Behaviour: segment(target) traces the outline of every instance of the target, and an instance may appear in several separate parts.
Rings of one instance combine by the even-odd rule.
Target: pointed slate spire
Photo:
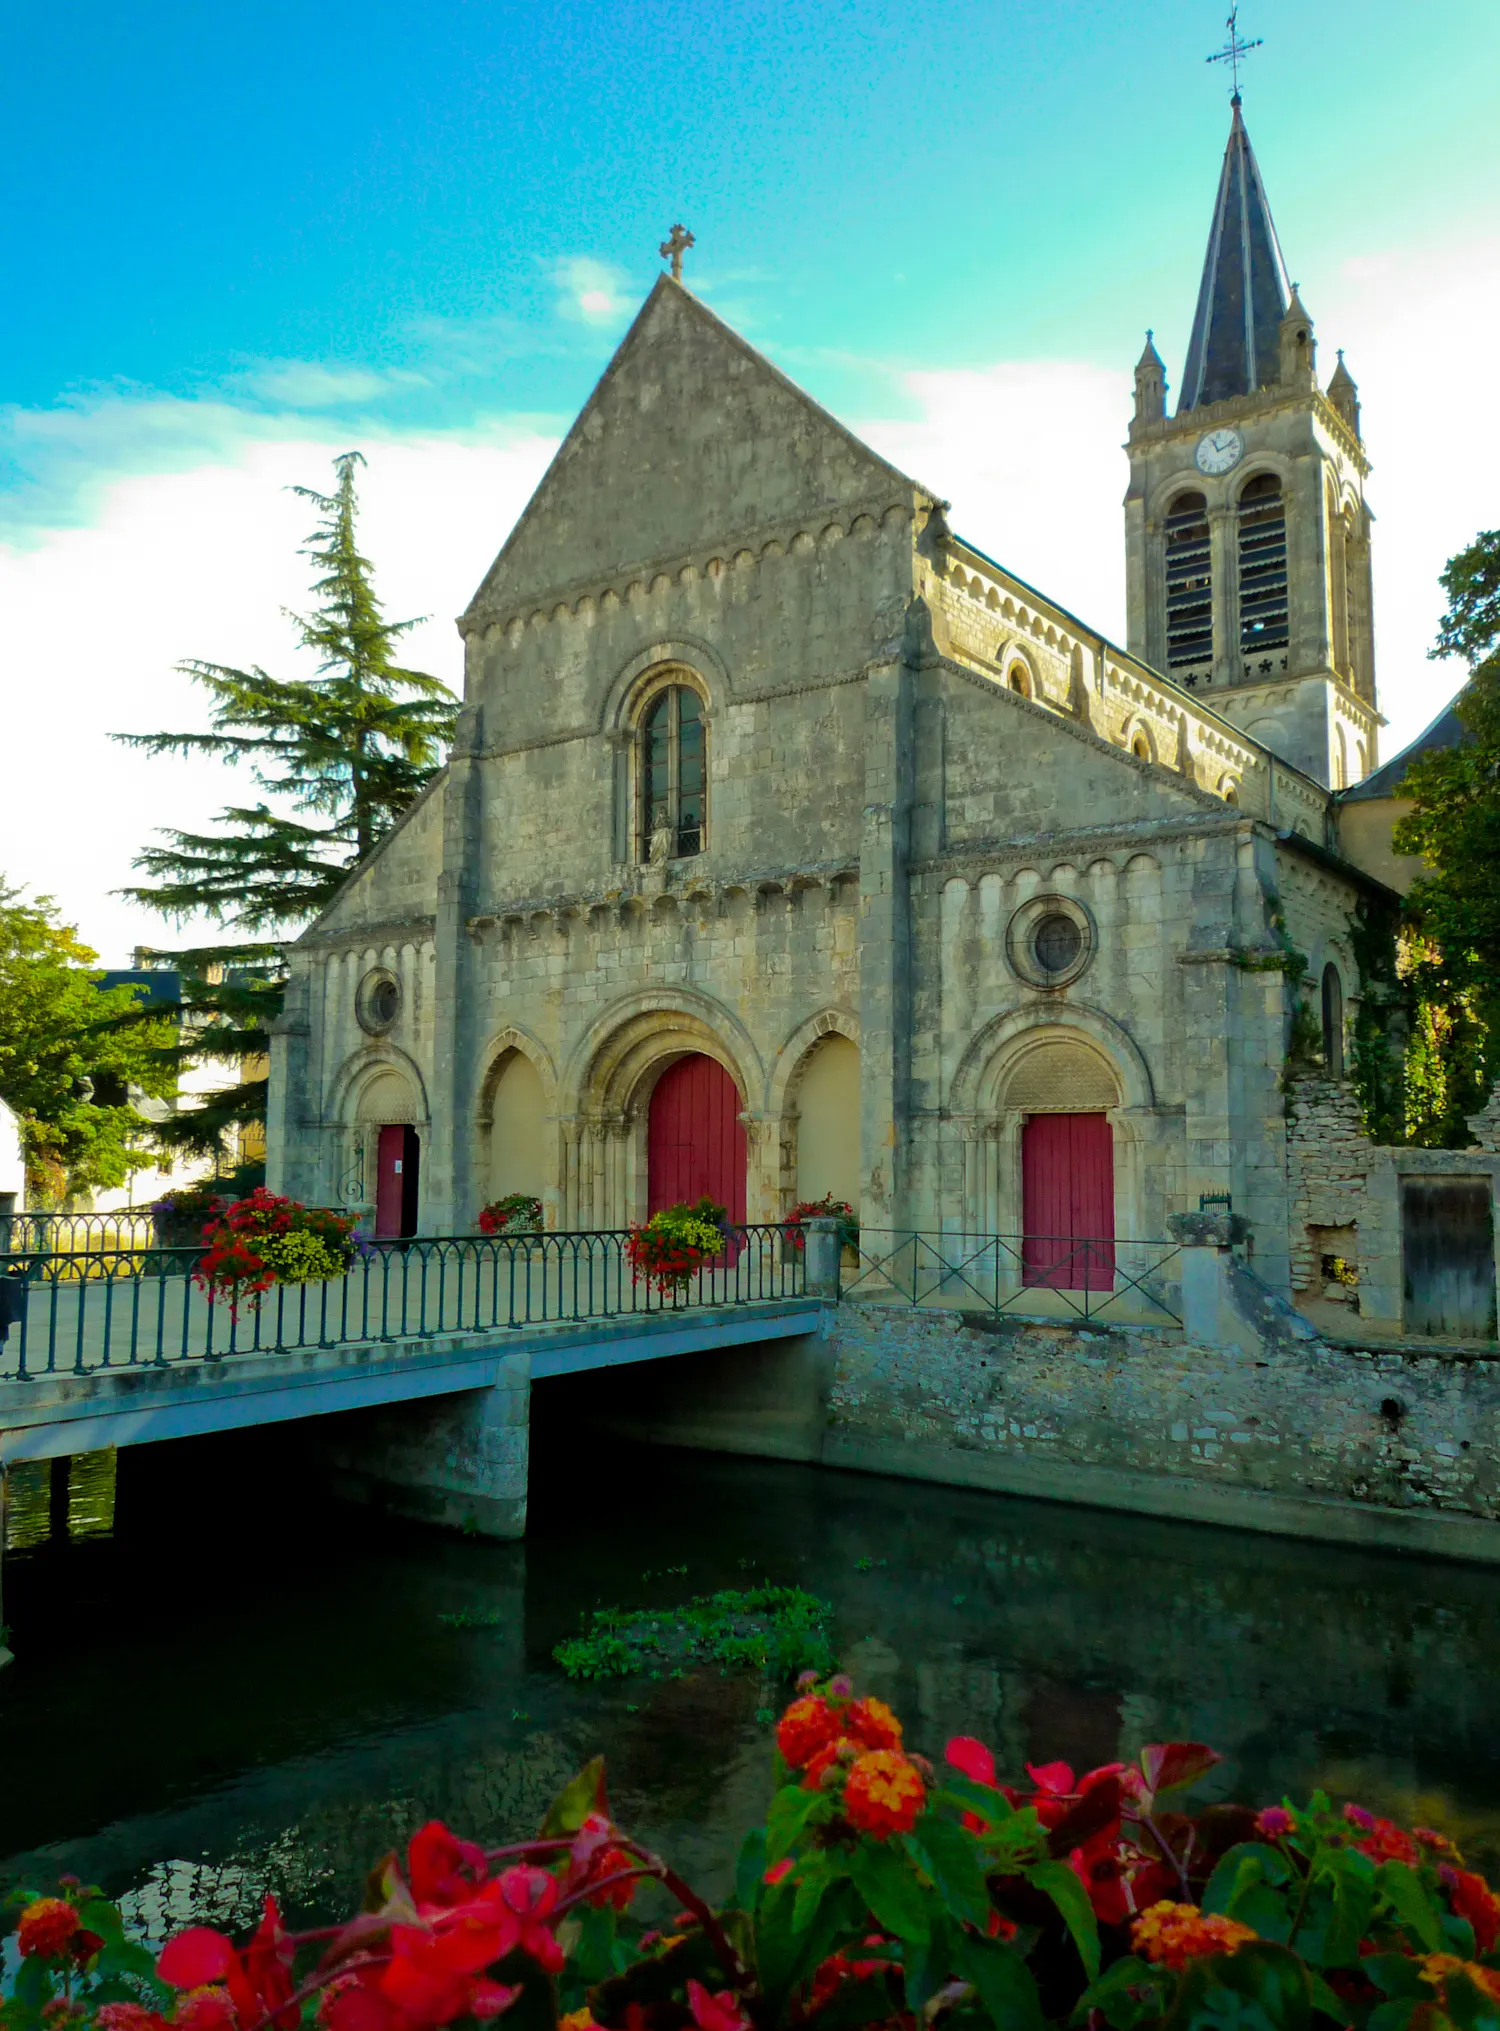
[[[1276,380],[1278,373],[1278,331],[1289,302],[1286,273],[1261,177],[1242,117],[1239,95],[1232,99],[1232,123],[1221,174],[1177,413],[1246,393]]]

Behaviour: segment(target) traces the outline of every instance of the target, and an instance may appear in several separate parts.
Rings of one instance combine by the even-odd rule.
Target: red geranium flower
[[[1488,1955],[1500,1937],[1500,1903],[1483,1878],[1476,1873],[1445,1865],[1440,1871],[1441,1878],[1448,1888],[1451,1906],[1456,1915],[1468,1921],[1473,1929],[1477,1952]]]
[[[438,1821],[428,1822],[412,1837],[408,1849],[408,1882],[417,1905],[450,1907],[469,1899],[487,1875],[483,1851],[477,1844],[459,1839]]]

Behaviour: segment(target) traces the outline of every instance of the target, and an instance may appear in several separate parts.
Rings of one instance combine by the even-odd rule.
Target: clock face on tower
[[[1244,442],[1239,432],[1232,427],[1222,427],[1206,433],[1198,442],[1195,452],[1195,462],[1199,470],[1209,476],[1218,476],[1229,472],[1243,456]]]

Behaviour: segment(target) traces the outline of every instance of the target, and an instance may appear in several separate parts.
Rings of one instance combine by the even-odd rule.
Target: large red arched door
[[[1107,1114],[1102,1113],[1039,1113],[1027,1118],[1022,1131],[1023,1208],[1023,1283],[1065,1289],[1111,1290],[1114,1282],[1114,1191],[1112,1131]]]
[[[699,1053],[675,1061],[659,1079],[651,1097],[648,1122],[648,1214],[680,1202],[692,1203],[705,1196],[726,1207],[730,1223],[743,1224],[746,1211],[747,1144],[744,1126],[740,1119],[743,1102],[732,1077],[717,1061]]]

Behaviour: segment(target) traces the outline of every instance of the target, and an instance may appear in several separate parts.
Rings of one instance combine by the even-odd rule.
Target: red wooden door
[[[1114,1195],[1112,1130],[1104,1113],[1045,1113],[1032,1116],[1024,1123],[1022,1139],[1023,1201],[1023,1282],[1065,1289],[1110,1290],[1114,1279]]]
[[[659,1079],[651,1097],[648,1122],[648,1213],[705,1196],[726,1207],[730,1223],[742,1224],[745,1220],[747,1152],[745,1129],[740,1117],[743,1102],[732,1077],[717,1061],[698,1053],[677,1060]]]
[[[419,1141],[416,1130],[408,1125],[387,1125],[380,1128],[378,1141],[375,1219],[375,1239],[386,1239],[415,1234],[417,1226],[418,1194]]]

